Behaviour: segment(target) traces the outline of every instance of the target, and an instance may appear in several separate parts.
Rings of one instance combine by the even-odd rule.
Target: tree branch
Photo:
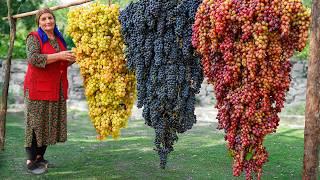
[[[93,1],[94,0],[78,0],[80,1],[73,2],[68,4],[62,5],[51,7],[49,8],[53,11],[66,8],[73,6],[74,6],[82,4]],[[39,11],[37,10],[33,11],[20,14],[14,15],[12,17],[13,19],[17,19],[20,18],[34,15]],[[1,19],[5,20],[8,20],[8,17],[4,17]]]

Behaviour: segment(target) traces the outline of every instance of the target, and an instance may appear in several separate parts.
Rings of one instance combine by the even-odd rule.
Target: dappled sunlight
[[[205,144],[200,146],[199,148],[201,148],[206,147],[204,148],[208,147],[212,147],[222,145],[227,143],[223,140],[219,140],[221,141],[213,141],[215,142]]]
[[[84,142],[91,143],[98,142],[100,141],[95,138],[91,138],[93,139],[89,138],[88,139],[80,138],[69,138],[68,141],[71,142]]]
[[[284,136],[291,138],[302,139],[303,139],[303,131],[304,133],[303,129],[299,129],[279,128],[277,132],[271,135]]]
[[[118,140],[121,141],[129,141],[136,140],[140,140],[145,139],[143,140],[149,139],[147,137],[143,137],[139,136],[141,137],[133,136],[135,137],[123,137]]]
[[[18,123],[12,123],[5,125],[8,127],[13,127],[17,128],[18,127],[24,129],[24,127],[25,129],[24,124]]]
[[[64,175],[77,174],[81,172],[82,171],[60,171],[58,172],[48,172],[47,175]]]
[[[116,149],[109,149],[106,151],[111,152],[129,152],[133,150],[133,148],[118,148]]]
[[[154,151],[153,148],[149,147],[143,147],[137,150],[140,150],[138,151],[145,152],[150,151]]]
[[[121,141],[135,141],[144,140],[148,139],[148,137],[144,137],[138,136],[140,137],[134,136],[132,137],[121,137],[118,139],[113,139],[110,137],[104,140],[99,140],[94,137],[81,138],[73,137],[69,138],[68,141],[73,142],[84,142],[93,143],[98,142],[96,143],[103,142],[116,142],[114,143]]]
[[[148,127],[145,127],[143,130],[140,126],[140,129],[129,129],[123,130],[122,135],[123,136],[119,138],[121,139],[122,137],[127,136],[136,136],[138,135],[140,137],[147,137],[154,136],[154,132],[153,129],[152,129]]]

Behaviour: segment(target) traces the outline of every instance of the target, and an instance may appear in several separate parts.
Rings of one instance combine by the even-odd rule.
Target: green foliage
[[[0,59],[4,59],[6,56],[8,50],[9,42],[9,36],[6,35],[6,36],[2,34],[0,34]]]
[[[20,13],[32,11],[38,8],[41,3],[41,1],[35,0],[13,0],[12,3],[13,14],[18,14]],[[1,23],[0,30],[0,34],[9,34],[10,30],[9,28],[8,21],[6,20],[2,20],[2,17],[6,17],[7,15],[7,4],[6,0],[0,0],[0,25]],[[30,30],[34,23],[34,17],[30,16],[22,19],[19,19],[27,30]]]
[[[309,59],[310,47],[310,39],[309,39],[306,46],[303,50],[304,51],[298,52],[296,52],[294,56],[296,59],[301,60],[307,60]]]
[[[302,0],[303,3],[306,7],[311,8],[312,4],[312,0]]]
[[[34,16],[29,16],[31,17],[21,18],[23,19],[18,19],[17,24],[17,35],[16,37],[15,44],[13,52],[13,58],[25,58],[25,38],[27,34],[35,25]],[[6,0],[0,0],[0,59],[2,59],[6,58],[9,45],[9,35],[10,31],[8,21],[6,20],[2,20],[2,17],[6,17],[7,15],[7,5]],[[32,11],[38,9],[38,8],[41,3],[41,1],[35,0],[13,0],[12,3],[13,14],[18,14],[20,13]]]
[[[114,4],[119,4],[122,9],[126,7],[130,2],[134,2],[138,0],[112,0],[111,2]],[[109,1],[110,0],[101,0],[101,2],[107,4]]]
[[[25,43],[25,39],[29,31],[23,23],[23,22],[18,21],[17,24],[16,38],[15,40],[13,52],[13,58],[26,58],[26,50],[25,52],[26,47]],[[0,59],[5,59],[8,51],[9,45],[9,36],[8,34],[6,35],[2,35],[3,38],[0,39]]]

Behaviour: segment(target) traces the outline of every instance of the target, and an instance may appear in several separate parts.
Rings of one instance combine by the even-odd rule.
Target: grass
[[[96,134],[88,118],[86,113],[73,112],[69,113],[68,132],[68,140],[66,143],[48,147],[46,158],[57,166],[54,168],[50,168],[47,174],[36,176],[27,173],[24,166],[25,160],[25,152],[23,147],[24,135],[23,113],[9,113],[7,117],[6,151],[0,153],[0,179],[215,179],[219,180],[228,179],[244,179],[243,176],[237,178],[232,176],[232,160],[227,154],[225,143],[222,132],[215,130],[216,124],[200,122],[191,130],[186,133],[179,136],[180,138],[175,146],[175,150],[170,154],[166,170],[159,169],[159,160],[157,155],[153,150],[153,139],[154,133],[152,129],[146,126],[142,120],[130,120],[128,128],[122,131],[122,137],[118,140],[113,140],[99,141],[95,139]],[[303,129],[289,129],[281,126],[278,133],[270,135],[266,138],[265,144],[270,155],[269,162],[265,164],[263,179],[301,179],[302,162],[303,154]]]

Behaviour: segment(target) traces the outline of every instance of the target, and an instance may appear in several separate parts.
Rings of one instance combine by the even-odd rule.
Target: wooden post
[[[318,180],[319,156],[320,128],[320,64],[320,0],[313,0],[312,13],[311,37],[310,46],[310,59],[308,65],[308,72],[306,105],[305,120],[304,143],[304,151],[303,174],[303,180]]]
[[[6,116],[7,108],[8,88],[9,90],[10,72],[12,55],[16,33],[16,20],[12,18],[12,8],[11,6],[12,2],[11,0],[7,0],[8,14],[10,29],[10,44],[6,60],[3,67],[4,69],[5,74],[3,88],[1,100],[0,109],[0,150],[4,150],[5,136]]]
[[[111,4],[111,0],[107,1],[109,2],[109,7]]]

